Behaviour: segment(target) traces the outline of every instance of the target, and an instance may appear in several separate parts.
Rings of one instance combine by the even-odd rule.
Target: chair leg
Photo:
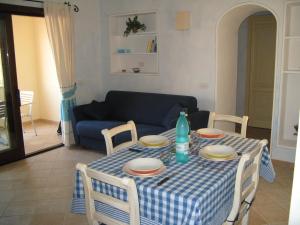
[[[249,221],[249,214],[250,210],[248,210],[244,216],[242,220],[241,225],[248,225]]]
[[[33,120],[32,115],[30,115],[32,126],[34,130],[36,137],[37,135],[36,128]]]

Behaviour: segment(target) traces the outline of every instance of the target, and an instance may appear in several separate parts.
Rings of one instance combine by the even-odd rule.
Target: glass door
[[[13,39],[11,15],[7,14],[0,14],[0,165],[6,163],[14,161],[21,159],[25,157],[22,130],[21,126],[20,109],[19,110],[20,103],[19,92],[17,87],[16,70],[14,50]]]

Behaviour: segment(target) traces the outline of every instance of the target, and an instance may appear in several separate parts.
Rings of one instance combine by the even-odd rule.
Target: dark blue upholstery
[[[76,130],[79,136],[93,138],[93,139],[102,140],[103,142],[104,138],[101,132],[104,129],[110,129],[112,128],[120,125],[125,123],[127,122],[115,121],[104,121],[86,120],[82,120],[84,121],[80,121],[77,123]]]
[[[71,118],[76,143],[88,148],[105,150],[104,136],[100,133],[102,129],[108,129],[125,123],[130,120],[134,121],[137,128],[137,132],[139,137],[152,134],[158,134],[176,126],[174,120],[181,108],[186,110],[193,120],[192,125],[193,129],[205,127],[207,126],[209,111],[199,111],[197,107],[197,101],[195,97],[187,96],[135,92],[119,91],[109,91],[104,102],[95,104],[95,101],[90,104],[77,106],[73,108]],[[124,140],[129,139],[129,133],[125,133],[117,136],[114,141],[116,143],[120,143]],[[101,120],[94,120],[98,111],[100,115],[102,109],[106,110],[105,117]],[[96,114],[94,113],[86,113],[88,109],[95,109]],[[97,109],[97,105],[102,108]]]
[[[164,94],[142,93],[134,92],[114,91],[110,91],[107,95],[105,101],[110,107],[111,113],[110,118],[115,120],[124,121],[132,120],[138,123],[151,124],[161,126],[165,117],[171,108],[176,104],[180,104],[183,108],[187,108],[190,113],[197,111],[197,102],[196,98],[189,96],[168,95]]]

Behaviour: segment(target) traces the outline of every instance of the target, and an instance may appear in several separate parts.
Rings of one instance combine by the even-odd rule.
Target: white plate
[[[237,157],[237,153],[236,152],[232,147],[224,145],[211,145],[205,147],[199,151],[199,155],[204,158],[208,160],[219,161],[223,161],[232,160],[236,158]]]
[[[126,163],[123,167],[123,171],[129,175],[139,177],[154,177],[160,175],[166,171],[166,166],[163,166],[157,170],[155,170],[155,171],[151,173],[143,174],[137,173],[133,171],[128,168],[128,163]]]
[[[138,159],[134,159],[126,163],[128,168],[129,169],[135,172],[142,171],[140,172],[154,171],[159,169],[163,166],[163,162],[161,160],[154,158],[136,158]]]
[[[210,128],[203,128],[196,131],[196,132],[201,138],[208,139],[219,139],[224,138],[224,131],[218,129]]]
[[[159,148],[167,146],[171,143],[170,142],[168,138],[164,136],[158,135],[147,135],[149,136],[144,136],[139,139],[139,145],[144,146],[142,147],[153,148]]]

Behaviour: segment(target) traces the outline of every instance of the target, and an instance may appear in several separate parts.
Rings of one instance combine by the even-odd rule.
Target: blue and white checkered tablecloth
[[[150,178],[144,178],[134,177],[137,187],[139,198],[141,220],[148,220],[147,225],[151,219],[153,224],[174,225],[215,225],[222,224],[228,216],[232,206],[236,172],[238,163],[238,159],[224,162],[215,162],[202,160],[198,155],[198,151],[205,146],[211,144],[222,144],[231,146],[240,152],[244,153],[252,149],[260,140],[237,137],[226,135],[224,139],[207,141],[193,136],[193,143],[189,162],[185,164],[176,163],[175,159],[172,160],[165,173],[159,176]],[[151,157],[158,158],[161,153],[170,151],[174,144],[167,147],[158,149],[145,149],[141,152],[132,152],[127,149],[122,150],[112,155],[93,162],[88,165],[91,168],[120,177],[124,177],[129,176],[122,171],[122,167],[126,162],[139,157]],[[83,184],[79,172],[76,170],[76,178],[75,188],[73,196],[72,209],[72,213],[85,213],[85,205]],[[122,189],[98,181],[94,181],[93,186],[95,190],[112,196],[122,200],[127,200],[126,192]],[[260,175],[265,179],[270,182],[274,180],[275,174],[268,150],[267,145],[263,151]],[[128,222],[128,215],[97,202],[97,209],[124,222]],[[168,137],[171,141],[175,142],[175,128],[161,134]],[[173,176],[168,181],[157,187],[156,184],[168,174]]]

